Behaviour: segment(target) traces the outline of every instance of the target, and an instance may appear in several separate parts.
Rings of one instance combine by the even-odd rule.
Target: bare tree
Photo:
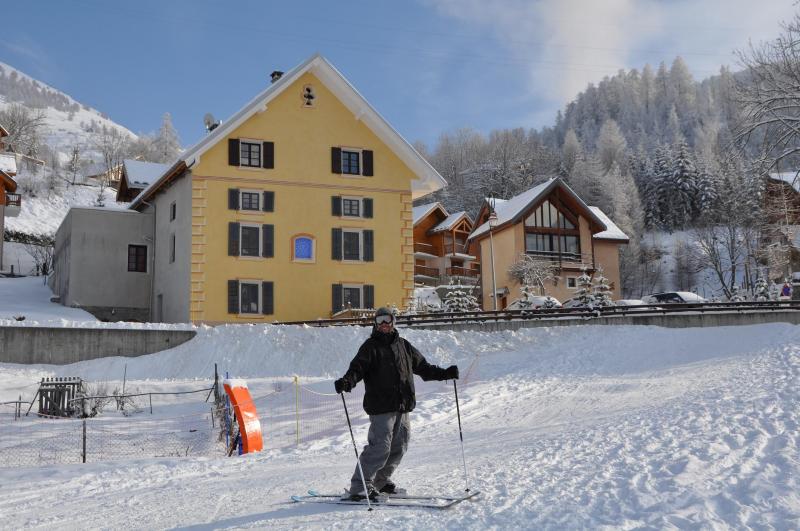
[[[10,134],[5,141],[9,151],[37,158],[41,145],[42,130],[46,125],[45,114],[40,110],[32,110],[20,104],[12,104],[4,110],[0,110],[0,122]]]
[[[740,147],[745,148],[755,142],[759,145],[760,152],[756,161],[762,173],[768,172],[784,159],[796,159],[800,151],[800,14],[796,14],[793,20],[783,25],[783,33],[773,41],[750,45],[748,49],[738,53],[740,61],[750,75],[738,83],[736,90],[737,98],[741,108],[741,122],[734,137]]]
[[[75,185],[77,178],[84,166],[84,160],[82,159],[80,146],[76,144],[72,148],[69,161],[67,162],[66,170],[69,177],[69,181],[71,185]]]
[[[114,128],[104,128],[95,135],[94,140],[95,149],[101,154],[104,173],[100,178],[98,195],[96,204],[99,206],[104,206],[104,194],[107,187],[111,184],[111,180],[116,173],[120,171],[121,165],[125,156],[130,140],[129,136]]]
[[[558,268],[557,264],[546,258],[542,258],[529,255],[525,253],[521,253],[518,261],[511,265],[508,271],[510,278],[529,288],[537,288],[542,296],[546,294],[545,282],[556,279]]]

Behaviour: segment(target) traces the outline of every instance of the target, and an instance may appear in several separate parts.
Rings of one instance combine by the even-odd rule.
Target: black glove
[[[352,385],[348,379],[347,381],[344,377],[339,379],[334,382],[335,388],[337,394],[341,394],[343,392],[350,392],[352,389]]]
[[[445,374],[444,379],[447,380],[454,379],[452,380],[457,380],[459,377],[459,371],[457,365],[453,365],[445,369]]]

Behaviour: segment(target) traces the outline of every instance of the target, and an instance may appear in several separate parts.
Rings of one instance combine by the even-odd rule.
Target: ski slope
[[[2,528],[171,529],[365,529],[500,529],[761,528],[794,529],[800,527],[800,466],[798,443],[800,400],[800,327],[786,324],[684,330],[627,326],[583,326],[533,329],[495,333],[405,330],[401,332],[434,363],[460,365],[459,395],[468,475],[465,481],[452,386],[442,383],[420,385],[418,407],[412,414],[411,446],[395,476],[396,483],[418,494],[459,493],[468,485],[483,492],[478,500],[465,502],[447,511],[382,508],[368,513],[365,508],[292,503],[288,496],[309,490],[338,491],[347,485],[354,466],[353,448],[341,408],[340,426],[324,436],[297,446],[275,446],[266,429],[264,453],[240,457],[160,458],[67,465],[0,469]],[[31,391],[30,383],[44,375],[79,375],[89,380],[119,381],[126,365],[128,384],[149,390],[169,390],[207,383],[215,362],[234,376],[246,378],[254,396],[262,394],[278,379],[288,380],[295,374],[334,404],[342,400],[330,391],[368,331],[357,327],[322,329],[288,326],[257,325],[198,328],[197,338],[172,350],[133,359],[109,358],[64,367],[0,365],[0,401]],[[355,393],[346,396],[359,446],[366,442],[366,423]]]

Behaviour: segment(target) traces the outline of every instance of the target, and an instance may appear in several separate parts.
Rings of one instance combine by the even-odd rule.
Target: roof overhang
[[[11,193],[15,192],[17,188],[17,184],[13,177],[0,169],[0,181],[3,183],[4,189]]]
[[[165,177],[171,174],[182,162],[186,168],[193,166],[205,152],[224,139],[233,131],[254,115],[266,110],[270,102],[307,72],[314,74],[353,114],[356,120],[363,122],[383,143],[387,145],[416,176],[412,181],[412,200],[436,191],[446,186],[447,182],[414,147],[387,122],[332,64],[318,53],[311,57],[282,76],[254,98],[228,120],[222,123],[198,143],[186,150],[164,175],[152,184],[132,203],[130,208],[136,208],[140,205],[139,198],[146,199],[165,182]]]

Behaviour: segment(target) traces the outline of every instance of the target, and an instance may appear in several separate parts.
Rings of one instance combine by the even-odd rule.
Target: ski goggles
[[[393,315],[380,315],[375,317],[375,323],[378,325],[385,323],[389,323],[391,324],[394,320],[394,319]]]

